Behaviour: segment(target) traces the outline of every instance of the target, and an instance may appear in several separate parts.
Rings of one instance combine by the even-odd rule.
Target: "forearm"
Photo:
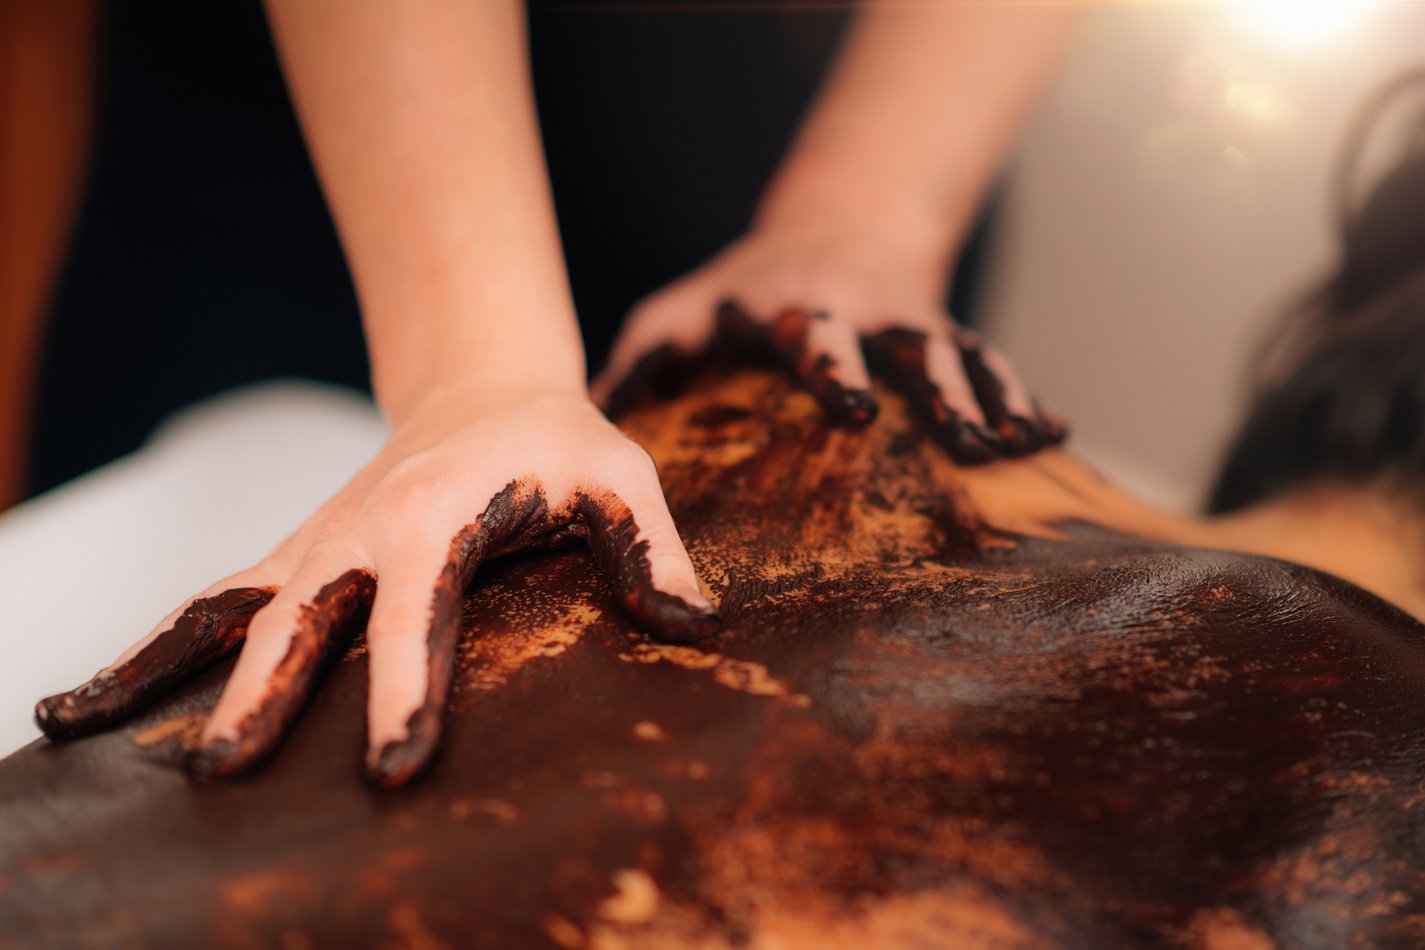
[[[759,225],[803,217],[824,221],[840,219],[883,229],[928,267],[943,271],[959,245],[984,192],[1011,145],[1033,100],[1059,59],[1077,16],[1070,5],[1033,5],[948,2],[906,5],[871,3],[860,13],[841,55],[784,164],[765,195],[759,214]]]
[[[374,391],[386,412],[397,420],[433,389],[471,384],[498,386],[514,382],[570,389],[583,386],[583,354],[564,267],[530,87],[522,0],[429,0],[415,5],[377,0],[268,0],[269,14],[299,114],[356,283],[372,359]]]

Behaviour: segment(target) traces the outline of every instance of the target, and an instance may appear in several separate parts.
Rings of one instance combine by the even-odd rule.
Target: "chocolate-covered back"
[[[1375,596],[1315,570],[1241,553],[1185,548],[1093,524],[1095,510],[1114,508],[1113,491],[1058,453],[967,474],[946,461],[889,394],[878,424],[859,433],[825,428],[815,404],[770,375],[749,373],[634,409],[623,422],[658,460],[672,511],[726,623],[707,648],[655,644],[622,619],[582,549],[504,561],[480,573],[465,602],[465,628],[444,754],[427,778],[402,791],[373,791],[360,781],[366,663],[359,645],[336,667],[272,765],[246,781],[195,783],[169,764],[215,698],[222,667],[122,729],[65,745],[35,744],[0,763],[0,944],[192,946],[977,946],[1404,947],[1425,944],[1425,627]]]

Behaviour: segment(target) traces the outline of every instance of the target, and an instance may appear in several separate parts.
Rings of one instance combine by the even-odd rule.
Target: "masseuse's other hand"
[[[704,267],[656,293],[636,307],[593,389],[596,400],[616,411],[624,395],[661,368],[686,362],[715,342],[760,349],[779,358],[836,422],[856,426],[871,423],[879,408],[870,387],[868,367],[904,394],[957,463],[970,464],[1029,454],[1064,439],[1064,426],[1033,401],[1003,356],[970,331],[954,323],[942,309],[943,288],[938,269],[911,248],[899,246],[889,234],[873,235],[802,218],[799,222],[762,227],[730,247]]]
[[[53,739],[82,735],[111,725],[240,647],[240,656],[189,765],[213,776],[240,772],[272,752],[307,700],[322,665],[342,651],[365,622],[370,662],[367,772],[380,785],[402,785],[429,763],[439,738],[461,619],[463,592],[482,562],[509,552],[550,547],[575,538],[586,539],[619,604],[635,622],[657,637],[691,642],[715,631],[717,622],[667,510],[653,462],[580,393],[555,390],[487,392],[471,388],[431,394],[399,425],[382,453],[265,560],[210,587],[165,619],[150,635],[81,687],[39,703],[38,724]]]

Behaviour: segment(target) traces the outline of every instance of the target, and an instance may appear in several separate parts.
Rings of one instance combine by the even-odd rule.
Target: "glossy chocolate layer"
[[[217,740],[194,751],[187,757],[187,766],[195,774],[208,777],[224,777],[240,774],[264,763],[274,752],[307,703],[319,676],[331,663],[342,656],[368,619],[376,588],[375,578],[368,571],[352,569],[320,588],[311,603],[302,606],[286,652],[274,670],[259,705],[238,723],[235,738]]]
[[[106,729],[147,705],[196,673],[201,672],[238,650],[253,614],[272,599],[273,591],[256,588],[235,588],[211,597],[197,599],[181,613],[171,628],[159,633],[127,662],[103,671],[78,689],[46,698],[36,705],[36,722],[50,738],[69,739]]]
[[[422,780],[395,792],[369,788],[356,769],[364,743],[365,659],[359,644],[335,667],[269,767],[244,782],[195,783],[168,764],[200,726],[225,672],[222,666],[121,729],[65,745],[35,744],[0,763],[0,932],[32,945],[419,945],[492,946],[1415,947],[1425,941],[1425,627],[1382,600],[1321,572],[1251,555],[1185,547],[1091,524],[1105,495],[1068,478],[1056,452],[968,476],[948,462],[896,397],[881,393],[881,421],[865,430],[830,429],[814,400],[772,375],[747,374],[727,383],[699,382],[673,403],[636,407],[625,424],[654,454],[687,547],[719,603],[724,632],[702,647],[655,643],[630,624],[584,549],[506,559],[482,568],[465,600],[442,757]],[[1011,481],[1028,483],[1044,518],[982,489]]]

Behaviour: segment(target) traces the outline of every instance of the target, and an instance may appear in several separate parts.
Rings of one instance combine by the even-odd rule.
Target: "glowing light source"
[[[1294,45],[1326,42],[1338,36],[1358,19],[1367,7],[1371,5],[1371,0],[1235,0],[1235,5],[1243,17],[1251,26],[1275,40]]]

